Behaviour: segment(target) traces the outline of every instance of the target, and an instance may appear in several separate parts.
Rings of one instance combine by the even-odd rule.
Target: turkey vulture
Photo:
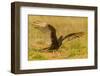
[[[83,33],[85,32],[82,32],[72,33],[65,36],[63,36],[61,35],[58,39],[56,34],[56,30],[51,24],[44,22],[34,22],[35,26],[36,24],[35,28],[41,29],[42,28],[46,29],[47,27],[50,32],[51,42],[51,44],[49,48],[44,48],[50,50],[55,50],[59,49],[62,44],[62,42],[66,39],[69,41],[73,39],[79,38],[80,37],[85,34]]]

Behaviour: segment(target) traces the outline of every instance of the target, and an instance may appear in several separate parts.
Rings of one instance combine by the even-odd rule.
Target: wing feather
[[[73,33],[66,35],[63,39],[63,40],[67,39],[69,41],[74,39],[79,38],[84,35],[84,32],[79,32],[77,33]]]

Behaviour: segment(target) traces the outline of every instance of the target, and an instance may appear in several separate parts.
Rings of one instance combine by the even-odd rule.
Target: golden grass
[[[88,57],[88,53],[87,46],[88,48],[87,44],[88,46],[87,39],[87,30],[88,24],[87,17],[69,17],[53,16],[35,16],[29,15],[28,18],[29,23],[28,24],[28,31],[29,29],[28,34],[28,60],[43,60],[60,59],[73,59],[86,58]],[[58,50],[54,50],[53,52],[47,51],[42,51],[41,49],[45,48],[50,46],[51,43],[50,38],[50,32],[48,30],[44,29],[41,31],[35,28],[34,29],[34,24],[31,24],[35,21],[37,21],[37,20],[49,23],[55,27],[57,32],[57,37],[59,37],[61,35],[65,36],[66,35],[72,33],[80,32],[84,32],[86,34],[80,38],[74,39],[70,41],[67,41],[65,40],[62,45]]]

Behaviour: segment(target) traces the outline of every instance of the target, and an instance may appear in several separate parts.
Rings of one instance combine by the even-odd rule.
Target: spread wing
[[[58,46],[58,40],[56,34],[56,30],[52,25],[48,24],[48,27],[50,31],[51,43],[51,48],[56,48],[54,47],[55,45]]]
[[[84,32],[80,32],[76,33],[73,33],[69,34],[64,37],[63,36],[63,40],[67,39],[69,41],[74,39],[79,38],[84,35]]]
[[[56,31],[55,26],[54,28],[51,24],[44,22],[34,22],[35,26],[36,24],[35,28],[40,29],[42,29],[43,32],[43,28],[45,30],[46,28],[49,32],[50,30],[50,35],[51,43],[51,47],[49,48],[55,48],[55,45],[59,46],[58,45],[58,40],[56,35]]]

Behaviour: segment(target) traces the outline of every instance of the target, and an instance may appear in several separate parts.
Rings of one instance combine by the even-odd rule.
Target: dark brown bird
[[[36,24],[37,25],[35,28],[39,28],[39,27],[41,28],[42,27],[42,28],[48,28],[50,32],[50,37],[51,37],[51,44],[50,47],[48,48],[48,50],[56,50],[59,49],[62,44],[62,43],[66,39],[69,41],[77,38],[80,38],[81,36],[84,35],[84,32],[77,32],[77,33],[72,33],[65,36],[63,36],[62,35],[58,39],[56,34],[56,29],[53,26],[47,23],[44,22],[44,23],[41,23],[40,22]],[[40,26],[38,27],[38,26]],[[47,48],[46,49],[47,49]]]

